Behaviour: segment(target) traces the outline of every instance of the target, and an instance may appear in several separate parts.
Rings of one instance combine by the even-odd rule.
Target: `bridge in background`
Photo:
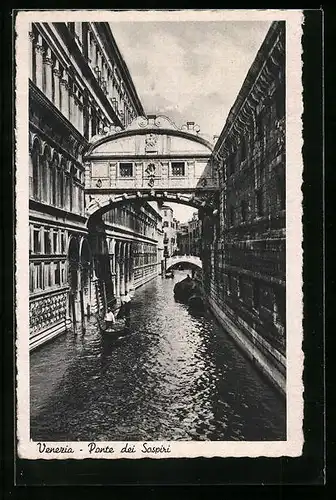
[[[202,269],[202,263],[201,259],[197,256],[191,255],[178,255],[167,258],[166,263],[166,270],[167,270],[176,265],[181,264],[189,264],[196,267],[200,269]]]

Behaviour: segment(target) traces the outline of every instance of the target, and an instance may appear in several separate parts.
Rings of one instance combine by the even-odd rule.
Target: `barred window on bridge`
[[[184,176],[185,174],[185,163],[183,162],[173,162],[171,163],[172,171],[172,175],[175,176]]]
[[[120,163],[120,177],[133,177],[133,163]]]

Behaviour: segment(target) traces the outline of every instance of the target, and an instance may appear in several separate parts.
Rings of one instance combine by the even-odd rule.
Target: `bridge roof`
[[[199,134],[199,127],[192,122],[189,122],[180,129],[167,117],[163,116],[148,115],[148,117],[137,117],[127,128],[123,130],[119,127],[113,127],[102,135],[97,135],[92,138],[89,148],[85,156],[89,158],[112,156],[194,156],[210,157],[213,147],[208,139]]]

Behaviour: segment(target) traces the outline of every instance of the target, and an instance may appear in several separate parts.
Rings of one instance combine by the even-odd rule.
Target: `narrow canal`
[[[211,440],[285,440],[286,415],[285,402],[242,354],[228,335],[220,328],[212,317],[197,317],[190,314],[187,307],[174,301],[173,292],[174,284],[184,278],[187,272],[175,272],[175,279],[157,278],[137,290],[132,302],[131,334],[115,342],[102,338],[92,317],[84,334],[69,332],[34,352],[30,355],[31,371],[31,438],[35,440],[76,441]]]

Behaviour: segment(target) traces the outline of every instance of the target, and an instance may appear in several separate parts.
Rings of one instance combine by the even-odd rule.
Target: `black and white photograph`
[[[19,11],[16,21],[16,162],[17,244],[16,275],[18,451],[20,458],[158,458],[232,456],[299,456],[302,449],[302,324],[301,187],[302,165],[301,12],[281,10],[135,11],[45,11]]]

